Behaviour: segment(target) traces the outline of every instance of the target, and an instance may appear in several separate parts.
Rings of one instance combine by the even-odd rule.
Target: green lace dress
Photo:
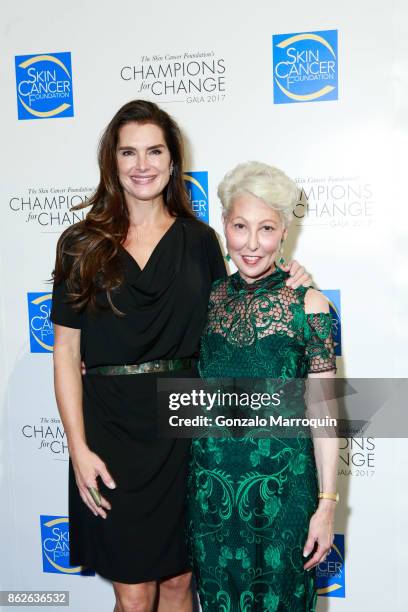
[[[204,437],[193,440],[188,489],[188,541],[201,604],[203,611],[223,611],[313,612],[316,604],[315,571],[304,571],[303,547],[306,540],[310,518],[317,506],[318,486],[312,439],[304,434],[289,438],[278,438],[272,434],[268,437]],[[199,367],[202,378],[236,377],[267,378],[284,380],[305,378],[309,372],[321,372],[335,369],[335,359],[331,334],[331,315],[326,313],[304,314],[305,287],[295,290],[285,287],[286,273],[278,270],[253,284],[247,284],[238,273],[214,283],[210,299],[207,323],[202,336]]]

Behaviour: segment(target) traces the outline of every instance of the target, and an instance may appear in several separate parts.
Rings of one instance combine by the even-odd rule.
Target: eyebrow
[[[157,144],[159,145],[155,145],[147,147],[147,150],[160,149],[161,147],[161,149],[165,148],[165,145],[163,144]],[[136,151],[136,148],[132,146],[121,146],[116,149],[120,151],[123,150],[132,150]]]
[[[265,219],[261,221],[258,222],[258,224],[269,223],[273,224],[279,222],[275,220],[273,220],[269,218],[270,219]],[[243,217],[239,216],[231,218],[236,221],[236,220],[241,219],[245,221],[247,220]]]

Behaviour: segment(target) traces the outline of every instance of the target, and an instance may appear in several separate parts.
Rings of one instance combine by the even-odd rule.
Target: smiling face
[[[275,268],[275,259],[278,253],[282,239],[286,239],[287,231],[282,222],[280,215],[262,200],[248,193],[244,193],[233,198],[230,208],[224,219],[224,228],[227,244],[227,249],[242,278],[249,283],[253,282],[273,272]]]
[[[124,125],[119,129],[116,155],[117,159],[118,177],[124,192],[127,203],[163,200],[163,192],[169,181],[170,175],[171,159],[169,150],[166,144],[162,129],[156,124],[131,122]]]

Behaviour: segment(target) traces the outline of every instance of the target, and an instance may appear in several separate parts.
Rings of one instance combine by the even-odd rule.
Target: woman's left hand
[[[282,265],[280,266],[283,271],[289,272],[290,276],[286,281],[286,285],[295,289],[301,286],[310,287],[312,284],[312,279],[310,274],[306,271],[304,267],[299,264],[296,260],[294,260],[288,264]]]
[[[334,523],[334,517],[335,503],[329,500],[324,500],[326,504],[321,504],[311,518],[309,525],[309,530],[307,539],[304,547],[303,554],[306,557],[317,547],[313,555],[304,565],[304,569],[309,570],[325,560],[331,549],[334,537],[333,529]]]

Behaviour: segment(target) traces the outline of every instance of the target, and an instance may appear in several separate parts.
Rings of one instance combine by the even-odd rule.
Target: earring
[[[173,164],[172,166],[171,164],[169,171],[170,176],[172,176],[174,168]]]
[[[276,260],[275,260],[278,265],[284,265],[285,261],[283,254],[283,239],[280,243],[279,249],[277,255]]]
[[[228,252],[225,256],[225,260],[228,262],[232,261],[231,260],[231,257],[229,253]]]

